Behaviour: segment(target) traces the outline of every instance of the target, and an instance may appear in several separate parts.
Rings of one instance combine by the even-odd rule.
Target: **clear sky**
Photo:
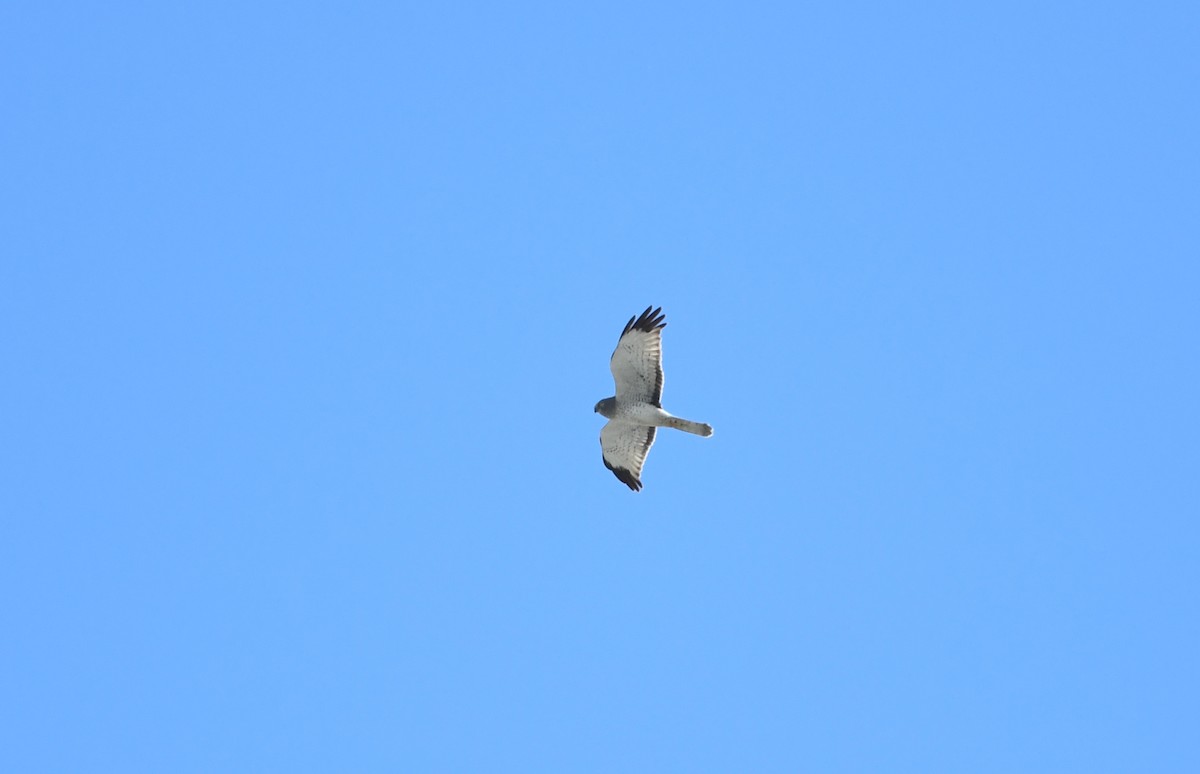
[[[1200,772],[1200,533],[1197,377],[1200,323],[1200,14],[1194,3],[39,3],[6,3],[0,14],[0,339],[4,362],[0,391],[0,770],[11,772],[522,772]],[[667,313],[665,408],[716,427],[712,439],[662,431],[635,495],[602,467],[594,402],[613,391],[607,361],[625,320],[651,303]]]

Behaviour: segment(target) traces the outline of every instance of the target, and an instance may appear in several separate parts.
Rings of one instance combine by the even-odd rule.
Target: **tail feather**
[[[705,423],[696,422],[676,417],[671,417],[668,421],[667,426],[704,437],[708,437],[713,435],[713,428],[709,425]]]

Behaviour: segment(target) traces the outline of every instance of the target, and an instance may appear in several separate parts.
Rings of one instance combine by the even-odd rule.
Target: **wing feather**
[[[632,317],[625,327],[610,361],[610,366],[616,386],[616,397],[619,402],[636,402],[649,403],[660,408],[663,384],[661,333],[666,324],[660,308],[648,307],[641,315]]]
[[[632,491],[639,491],[642,487],[640,476],[647,455],[654,442],[656,434],[656,427],[638,425],[617,420],[610,420],[602,429],[600,436],[604,464],[621,482],[626,484]]]

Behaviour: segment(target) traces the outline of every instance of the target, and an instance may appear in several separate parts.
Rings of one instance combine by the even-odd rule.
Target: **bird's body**
[[[712,429],[710,425],[683,419],[673,416],[661,408],[644,403],[620,403],[615,397],[602,400],[596,411],[606,417],[617,422],[631,424],[636,426],[669,427],[706,437],[712,435]],[[606,406],[604,401],[611,401]]]
[[[623,331],[610,362],[616,386],[616,395],[599,401],[594,410],[610,420],[602,429],[600,437],[604,463],[618,479],[635,491],[642,489],[640,474],[658,427],[668,427],[707,437],[713,433],[710,425],[675,417],[661,408],[662,378],[661,332],[665,325],[661,310],[648,307],[641,315],[630,319]]]

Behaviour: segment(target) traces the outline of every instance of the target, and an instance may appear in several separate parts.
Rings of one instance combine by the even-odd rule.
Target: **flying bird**
[[[594,411],[609,419],[602,429],[600,436],[604,464],[623,483],[634,491],[642,490],[641,473],[647,454],[654,443],[657,427],[669,427],[706,437],[714,433],[710,425],[675,417],[662,409],[661,400],[663,380],[661,334],[666,324],[661,309],[648,307],[640,316],[632,317],[624,328],[609,364],[617,387],[615,396],[604,398],[595,405]]]

